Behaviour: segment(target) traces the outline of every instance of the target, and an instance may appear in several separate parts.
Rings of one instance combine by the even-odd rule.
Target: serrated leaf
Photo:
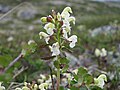
[[[77,75],[83,76],[84,75],[88,73],[88,72],[85,68],[81,67],[77,69],[79,70],[78,71]]]
[[[84,80],[84,83],[89,84],[90,84],[94,81],[93,77],[89,74],[87,74],[83,76]]]

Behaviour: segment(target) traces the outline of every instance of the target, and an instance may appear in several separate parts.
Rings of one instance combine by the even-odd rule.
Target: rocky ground
[[[75,63],[78,63],[87,67],[93,65],[92,69],[93,68],[98,66],[95,66],[96,61],[95,63],[90,63],[94,61],[93,60],[92,56],[96,47],[99,48],[105,47],[107,50],[112,51],[118,50],[120,43],[120,6],[118,3],[106,2],[100,2],[85,0],[45,0],[32,0],[24,2],[21,0],[15,0],[17,1],[11,0],[0,0],[0,62],[4,62],[0,64],[0,66],[5,67],[19,54],[22,48],[30,39],[34,39],[36,42],[41,43],[39,39],[38,33],[43,30],[40,20],[40,17],[44,16],[49,15],[51,10],[53,9],[61,12],[64,7],[69,6],[73,9],[73,14],[76,18],[76,24],[73,28],[73,33],[77,34],[78,38],[78,42],[77,45],[72,54],[67,52],[67,54],[70,59],[72,64],[75,65]],[[27,63],[28,67],[30,64],[35,71],[35,75],[37,70],[38,72],[38,66],[43,64],[43,62],[38,61],[40,57],[44,53],[38,52],[40,55],[34,55],[29,58],[29,63]],[[7,73],[11,75],[11,70],[13,70],[15,66],[21,67],[20,63],[25,64],[28,60],[28,59],[24,59],[27,61],[23,61],[16,63],[16,65]],[[20,77],[16,79],[22,81],[21,76],[22,78],[22,74]],[[29,75],[30,81],[33,76],[34,75]],[[40,68],[42,69],[47,67],[41,66]],[[28,70],[29,74],[30,73],[32,71]],[[34,58],[35,62],[31,60],[33,60]],[[4,57],[2,56],[6,56],[6,58]],[[6,60],[7,62],[3,61]]]

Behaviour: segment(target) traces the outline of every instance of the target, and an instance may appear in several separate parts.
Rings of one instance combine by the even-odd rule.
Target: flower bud
[[[52,22],[52,18],[48,16],[47,18],[47,22]]]
[[[42,23],[46,23],[47,21],[47,17],[43,17],[40,19]]]
[[[59,21],[60,28],[63,24],[63,21]]]
[[[95,51],[95,56],[98,57],[100,56],[101,52],[100,50],[96,48]]]

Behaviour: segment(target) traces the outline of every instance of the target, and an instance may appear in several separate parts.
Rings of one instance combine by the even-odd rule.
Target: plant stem
[[[57,73],[57,90],[60,90],[60,66],[58,64]],[[59,63],[59,58],[58,61]]]

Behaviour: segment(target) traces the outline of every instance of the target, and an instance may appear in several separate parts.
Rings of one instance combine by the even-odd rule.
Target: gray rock
[[[92,37],[96,36],[100,34],[112,34],[119,30],[119,27],[115,26],[106,25],[106,26],[99,27],[92,30],[90,33]]]
[[[11,8],[9,6],[1,5],[0,3],[0,13],[4,13],[8,12]]]
[[[24,20],[28,20],[34,18],[37,13],[37,11],[35,9],[31,8],[22,8],[22,9],[18,11],[17,16],[19,18]]]
[[[72,53],[65,52],[65,54],[68,60],[70,60],[69,65],[71,66],[69,67],[74,67],[78,65],[81,65],[81,63],[80,63],[78,58],[71,54]]]

